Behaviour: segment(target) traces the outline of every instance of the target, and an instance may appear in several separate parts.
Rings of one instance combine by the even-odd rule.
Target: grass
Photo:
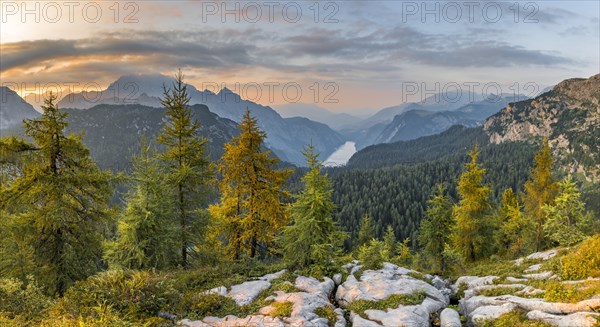
[[[458,285],[458,286],[456,294],[456,297],[460,299],[464,297],[464,294],[465,292],[468,288],[468,284],[464,282],[463,282]]]
[[[545,287],[544,299],[551,302],[563,302],[576,303],[590,298],[596,295],[600,294],[600,281],[594,280],[593,280],[575,284],[569,284],[553,281],[548,282],[546,288]]]
[[[520,289],[511,287],[495,287],[493,288],[485,289],[478,292],[478,295],[486,296],[491,297],[505,295],[513,295],[517,292],[521,290]]]
[[[502,315],[497,319],[492,319],[479,322],[478,326],[483,327],[552,327],[552,325],[545,323],[536,321],[528,320],[527,321],[526,312],[518,310],[515,310],[508,313]]]
[[[588,277],[600,277],[600,251],[597,250],[600,248],[600,235],[595,235],[582,242],[575,251],[559,257],[556,257],[549,261],[544,265],[544,269],[551,270],[560,276],[563,280],[573,280],[584,279]]]
[[[426,296],[426,294],[423,290],[412,294],[396,294],[392,295],[385,299],[380,301],[358,300],[353,302],[348,305],[347,309],[353,311],[361,316],[361,317],[366,318],[365,311],[368,310],[384,310],[390,308],[394,309],[402,305],[416,305],[422,303]]]
[[[416,279],[422,280],[423,281],[429,284],[433,283],[432,282],[432,279],[425,277],[425,275],[419,272],[409,272],[407,275]]]
[[[270,314],[270,316],[283,318],[286,317],[290,317],[292,312],[293,307],[293,303],[288,301],[284,302],[275,302],[271,304],[274,308],[274,309]]]
[[[335,313],[333,308],[329,306],[323,306],[316,308],[314,312],[316,314],[320,317],[327,319],[329,323],[329,326],[332,327],[334,326],[336,321],[337,321],[337,314]]]

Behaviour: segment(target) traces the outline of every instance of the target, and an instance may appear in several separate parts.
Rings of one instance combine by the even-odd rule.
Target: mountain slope
[[[462,125],[468,127],[474,127],[482,124],[484,120],[498,111],[509,103],[517,101],[524,100],[525,96],[510,96],[504,95],[491,100],[487,100],[470,103],[453,111],[410,110],[394,117],[393,121],[387,125],[373,141],[373,144],[384,143],[389,143],[404,140],[415,139],[419,137],[436,134],[444,131],[454,125]]]
[[[75,132],[76,133],[83,132],[83,142],[90,150],[92,156],[101,168],[119,171],[128,169],[132,151],[137,153],[139,145],[139,138],[144,134],[149,139],[154,139],[162,129],[164,113],[164,109],[137,105],[99,105],[87,110],[67,109],[62,109],[69,114],[67,120],[69,124],[67,133]],[[208,150],[212,159],[216,160],[222,155],[224,144],[230,141],[232,137],[238,133],[237,124],[229,119],[222,118],[209,111],[205,105],[195,105],[191,107],[194,118],[201,122],[200,134],[208,139]]]
[[[559,163],[573,172],[581,173],[589,180],[598,180],[600,176],[600,73],[587,79],[578,78],[565,80],[549,91],[533,99],[510,104],[501,111],[487,120],[484,124],[484,129],[493,144],[509,141],[528,140],[543,137],[547,137],[555,154],[560,159]]]
[[[190,104],[203,104],[208,106],[209,110],[221,117],[230,119],[236,122],[240,122],[246,109],[250,110],[253,116],[257,118],[259,125],[267,134],[266,144],[280,159],[299,165],[304,165],[302,148],[311,142],[324,159],[332,153],[345,142],[344,138],[327,126],[308,120],[290,120],[282,118],[276,111],[269,107],[260,105],[251,101],[241,99],[239,95],[226,88],[216,94],[208,90],[200,91],[192,85],[188,85],[188,93],[191,98]],[[69,95],[59,102],[59,108],[71,108],[86,109],[98,104],[139,104],[156,107],[161,107],[159,99],[163,92],[163,85],[169,87],[175,79],[162,75],[140,75],[123,76],[113,83],[105,90],[98,93],[80,93]]]
[[[39,116],[39,113],[28,103],[15,92],[8,87],[0,86],[0,130],[7,129],[11,129],[20,126],[24,118],[34,118]]]

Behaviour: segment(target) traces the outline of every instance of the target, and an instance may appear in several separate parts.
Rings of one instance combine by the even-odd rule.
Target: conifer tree
[[[389,261],[396,257],[397,253],[398,244],[393,227],[390,225],[388,225],[385,232],[383,240],[383,246],[384,256],[385,260]]]
[[[203,241],[207,222],[207,215],[205,207],[208,200],[208,186],[212,180],[213,174],[212,167],[205,154],[206,140],[199,135],[200,123],[194,119],[189,103],[190,99],[187,93],[187,86],[183,81],[184,75],[179,71],[171,88],[164,88],[164,98],[160,100],[165,109],[166,124],[156,140],[165,146],[165,151],[159,155],[165,163],[167,168],[166,175],[174,191],[176,214],[178,225],[178,239],[180,251],[180,262],[183,267],[188,266],[190,253]]]
[[[534,233],[532,241],[532,246],[535,251],[540,251],[548,245],[544,233],[543,228],[546,218],[543,208],[546,205],[553,205],[556,196],[558,192],[558,185],[553,177],[552,172],[554,161],[547,139],[545,138],[541,147],[534,157],[535,167],[532,169],[530,179],[525,183],[523,200],[524,206],[524,211],[526,218],[532,221],[534,225]]]
[[[116,239],[107,243],[105,256],[108,262],[114,266],[132,269],[164,268],[177,263],[178,245],[176,232],[177,228],[176,222],[172,219],[174,212],[173,190],[164,176],[164,171],[159,162],[154,148],[147,143],[146,139],[142,138],[140,144],[140,154],[133,157],[133,171],[130,180],[130,188],[126,196],[125,208],[118,223]]]
[[[425,219],[422,221],[419,234],[419,240],[425,255],[433,264],[434,269],[439,269],[439,271],[444,271],[448,268],[443,254],[445,249],[451,242],[451,238],[455,222],[452,213],[452,201],[449,196],[444,194],[444,188],[442,184],[438,184],[435,194],[428,200],[428,205]]]
[[[93,274],[100,268],[99,263],[102,256],[102,241],[109,222],[110,213],[109,200],[112,193],[110,173],[99,170],[91,159],[79,136],[65,136],[66,118],[67,114],[60,112],[55,104],[56,96],[50,94],[43,107],[43,115],[38,119],[24,121],[26,135],[32,139],[36,149],[24,163],[21,174],[1,192],[2,212],[10,216],[11,228],[25,234],[18,239],[8,240],[18,248],[22,248],[23,252],[14,255],[22,255],[28,252],[35,269],[25,273],[32,274],[45,286],[49,293],[61,295],[70,284]]]
[[[375,237],[375,233],[372,221],[368,214],[365,214],[362,218],[360,224],[357,240],[357,244],[354,246],[357,250],[360,246],[368,244]]]
[[[528,246],[530,240],[533,236],[533,225],[531,221],[525,219],[519,199],[512,189],[508,188],[503,192],[501,205],[498,211],[498,220],[501,225],[497,235],[499,248],[500,253],[514,257],[526,254],[530,250]]]
[[[559,183],[560,193],[555,199],[555,205],[550,205],[546,204],[543,208],[546,218],[543,228],[545,234],[549,240],[553,242],[553,245],[565,246],[574,244],[584,239],[590,231],[593,221],[591,212],[585,213],[585,205],[580,199],[580,193],[575,182],[569,176]]]
[[[335,258],[339,253],[346,237],[345,233],[341,231],[333,220],[335,206],[332,201],[333,187],[327,175],[322,173],[322,164],[318,159],[318,155],[314,151],[314,147],[310,144],[304,152],[309,170],[302,178],[304,188],[296,197],[296,202],[291,204],[288,211],[292,220],[292,225],[285,227],[281,241],[284,259],[293,267],[301,269],[314,265],[315,270],[322,271],[328,267],[334,265]]]
[[[257,121],[248,109],[239,125],[240,135],[224,146],[225,150],[218,168],[222,178],[219,184],[221,195],[220,203],[211,206],[209,210],[211,214],[216,220],[225,243],[226,252],[232,259],[239,259],[241,254],[245,251],[253,259],[258,252],[260,247],[267,247],[273,242],[275,237],[288,223],[288,217],[282,199],[287,193],[283,189],[287,177],[291,174],[291,170],[281,170],[275,169],[280,160],[272,156],[270,151],[263,151],[262,147],[266,136],[265,132],[259,129]]]
[[[456,222],[456,227],[454,237],[454,246],[466,261],[473,261],[489,255],[493,247],[493,242],[489,242],[492,238],[494,230],[491,221],[490,212],[491,206],[489,198],[491,191],[489,187],[483,184],[483,178],[485,171],[477,161],[479,154],[478,145],[473,150],[469,151],[470,162],[465,165],[465,170],[460,176],[457,187],[457,191],[460,199],[458,204],[454,205],[453,210],[453,216]]]

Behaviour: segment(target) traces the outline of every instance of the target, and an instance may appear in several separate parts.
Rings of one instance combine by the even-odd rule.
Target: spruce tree
[[[164,268],[178,263],[177,223],[172,219],[174,212],[173,190],[164,176],[164,168],[160,165],[154,148],[147,143],[146,139],[142,138],[140,144],[140,154],[133,157],[133,171],[130,179],[130,188],[126,196],[125,208],[118,223],[116,239],[107,243],[105,256],[108,262],[113,266],[133,269]]]
[[[442,184],[438,184],[436,191],[428,201],[425,219],[422,221],[419,234],[419,240],[426,258],[432,262],[432,266],[440,271],[446,271],[448,267],[443,254],[446,246],[450,244],[455,221],[452,215],[452,201],[449,196],[444,194],[444,188]]]
[[[32,139],[37,150],[29,154],[23,165],[20,175],[2,190],[1,199],[3,215],[10,215],[11,229],[23,233],[20,237],[5,241],[14,244],[13,249],[22,248],[21,252],[13,255],[21,256],[29,254],[29,258],[35,269],[23,273],[34,275],[47,289],[49,293],[61,295],[70,284],[93,274],[101,268],[99,264],[102,254],[102,241],[108,225],[111,211],[109,201],[112,194],[111,174],[98,169],[92,160],[80,137],[75,135],[65,136],[66,120],[67,114],[60,112],[55,104],[56,96],[50,94],[43,107],[43,115],[38,119],[24,121],[26,135]],[[12,269],[32,268],[25,265]]]
[[[593,221],[591,212],[585,213],[585,205],[580,199],[580,193],[575,182],[569,176],[559,183],[560,193],[555,199],[555,205],[550,205],[546,204],[543,208],[546,218],[543,228],[546,236],[549,240],[553,242],[553,245],[566,246],[574,244],[584,239],[590,231]]]
[[[531,221],[526,219],[522,212],[522,207],[518,197],[510,187],[503,192],[502,198],[502,202],[497,214],[499,223],[501,224],[500,229],[497,235],[500,254],[516,257],[526,254],[530,249],[529,247],[530,241],[533,236],[533,225]]]
[[[291,204],[288,211],[293,223],[284,229],[281,244],[284,259],[294,268],[302,269],[312,266],[314,272],[323,272],[326,268],[334,265],[334,260],[339,253],[346,237],[345,233],[341,231],[333,220],[335,206],[332,200],[333,187],[327,175],[322,173],[322,164],[318,159],[318,155],[314,151],[314,147],[310,144],[304,152],[309,170],[302,178],[304,188],[296,197],[296,202]]]
[[[454,246],[466,261],[473,261],[482,258],[491,253],[494,243],[489,241],[492,239],[494,230],[490,215],[491,204],[489,198],[491,191],[489,187],[483,184],[483,179],[485,171],[477,161],[479,154],[479,150],[477,145],[473,150],[469,151],[470,161],[465,165],[465,169],[458,180],[457,190],[460,200],[453,208],[453,216],[456,222],[456,227],[454,237]]]
[[[218,168],[222,178],[219,184],[221,195],[220,203],[210,206],[210,213],[215,218],[220,232],[225,240],[225,248],[228,255],[234,259],[239,259],[241,254],[245,251],[252,259],[256,256],[260,247],[265,248],[272,244],[275,237],[288,223],[288,217],[282,199],[287,193],[283,189],[287,177],[291,174],[291,170],[281,170],[275,169],[280,160],[272,156],[270,151],[263,151],[263,144],[267,134],[258,127],[258,123],[248,109],[239,125],[240,135],[224,146],[225,150]]]
[[[534,157],[535,167],[532,169],[530,179],[524,184],[524,197],[523,195],[524,210],[526,218],[532,221],[534,225],[534,233],[532,241],[532,249],[539,251],[546,247],[548,242],[544,235],[543,227],[545,223],[546,217],[543,208],[546,205],[553,205],[556,196],[558,192],[558,185],[553,177],[552,172],[554,161],[547,139],[545,138],[541,147]]]
[[[396,257],[398,248],[398,244],[393,227],[390,225],[388,225],[385,232],[383,240],[383,252],[384,252],[383,256],[386,261],[390,261]]]
[[[366,245],[375,237],[375,233],[372,221],[368,214],[364,214],[362,218],[360,223],[356,246],[355,244],[355,249],[357,249],[361,246]]]
[[[190,253],[203,241],[207,222],[207,215],[205,207],[208,200],[208,186],[211,182],[213,177],[212,167],[205,154],[206,140],[199,135],[200,123],[194,119],[189,103],[190,99],[187,93],[187,86],[183,81],[184,75],[179,71],[171,88],[164,88],[164,98],[160,100],[165,109],[165,116],[166,122],[157,139],[159,143],[164,145],[166,149],[160,156],[167,166],[166,176],[174,191],[174,198],[178,228],[178,240],[180,252],[180,262],[183,267],[188,266]]]

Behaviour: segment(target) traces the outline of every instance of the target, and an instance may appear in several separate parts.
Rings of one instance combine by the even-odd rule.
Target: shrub
[[[290,317],[292,312],[293,307],[293,303],[288,301],[284,302],[275,302],[271,304],[274,308],[274,309],[270,314],[270,316],[283,318],[284,317]]]
[[[83,314],[74,314],[68,311],[64,301],[61,301],[49,311],[49,315],[40,323],[39,327],[77,327],[81,326],[92,327],[103,327],[107,326],[122,327],[133,327],[133,324],[129,323],[124,317],[109,306],[101,305],[94,307],[82,309]],[[157,325],[152,325],[144,324],[144,326],[159,326]]]
[[[557,281],[549,282],[546,287],[546,291],[544,294],[544,299],[551,302],[569,302],[574,303],[588,299],[600,293],[600,281],[590,280],[592,281],[585,281],[581,283],[573,284],[568,284]]]
[[[127,271],[111,270],[99,274],[84,281],[79,282],[66,292],[63,300],[69,308],[69,312],[79,312],[85,315],[85,309],[103,306],[108,306],[123,315],[127,315],[134,319],[147,318],[155,316],[162,310],[167,310],[182,299],[166,275],[160,275],[146,271]]]
[[[200,295],[195,298],[195,304],[193,307],[193,312],[197,318],[202,318],[208,316],[213,316],[222,317],[226,315],[233,314],[239,311],[240,309],[233,299],[217,294],[208,294],[206,295]]]
[[[337,321],[337,315],[332,307],[328,306],[322,306],[317,308],[316,308],[314,312],[316,314],[320,317],[327,319],[329,323],[329,326],[332,327],[334,326],[336,321]]]
[[[18,321],[30,321],[28,322],[38,321],[42,318],[47,308],[53,303],[52,299],[44,295],[43,290],[38,286],[33,277],[28,277],[26,286],[22,281],[15,279],[0,279],[0,311],[2,314],[0,321],[5,320],[11,320],[15,325],[19,325]]]
[[[392,295],[385,299],[380,301],[360,300],[355,301],[350,303],[347,308],[352,311],[358,314],[364,318],[366,318],[364,312],[371,309],[376,310],[384,310],[390,308],[396,308],[402,305],[416,305],[422,303],[426,296],[426,292],[418,292],[411,294],[396,294]]]
[[[358,259],[362,265],[365,270],[369,269],[373,269],[373,270],[381,268],[384,260],[384,243],[376,239],[372,239],[369,243],[361,246],[358,251]]]
[[[492,319],[486,320],[479,322],[478,326],[485,327],[552,327],[552,325],[546,323],[535,321],[527,320],[526,313],[518,310],[515,310],[508,313],[502,315],[497,319]]]
[[[588,277],[600,277],[600,249],[600,234],[592,237],[582,242],[578,248],[574,253],[564,256],[561,261],[562,263],[561,271],[558,272],[563,279],[571,280],[580,279],[584,279]]]

